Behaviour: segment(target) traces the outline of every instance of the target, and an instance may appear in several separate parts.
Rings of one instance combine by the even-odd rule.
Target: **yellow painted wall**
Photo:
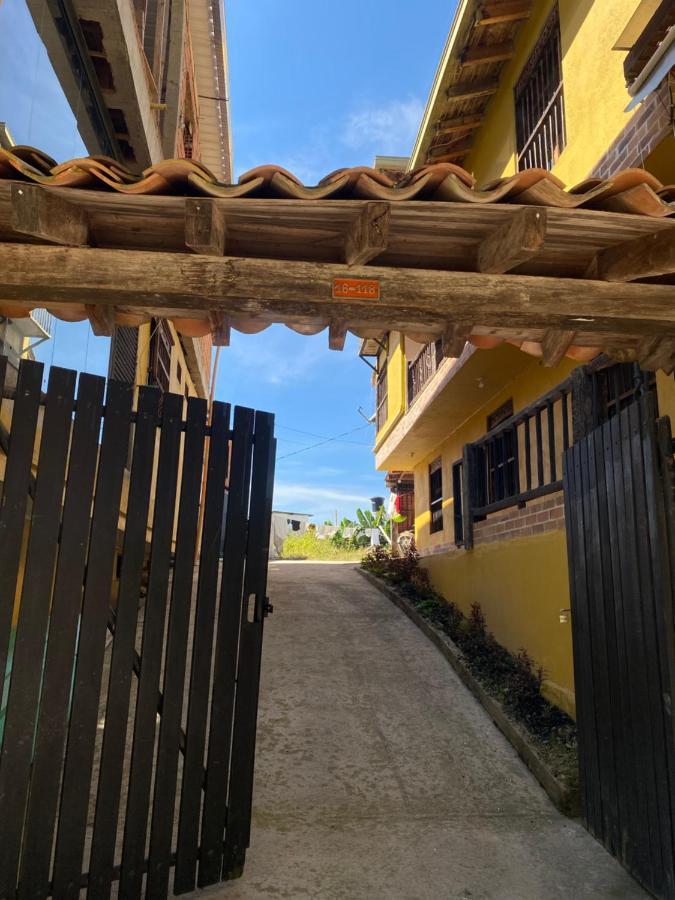
[[[375,446],[377,448],[406,411],[407,399],[407,371],[404,344],[399,332],[390,332],[388,338],[388,349],[386,361],[382,359],[379,365],[387,365],[387,416],[383,426],[377,433]]]
[[[473,602],[480,602],[489,628],[499,642],[515,653],[523,646],[546,673],[545,694],[569,713],[574,714],[573,662],[570,625],[560,623],[560,610],[570,606],[565,529],[477,546],[471,551],[454,548],[454,532],[452,486],[452,464],[461,457],[463,445],[485,435],[487,415],[512,397],[515,412],[525,407],[566,379],[576,364],[566,360],[554,369],[546,368],[533,360],[531,365],[497,394],[486,398],[484,404],[464,423],[428,454],[415,469],[416,542],[435,589],[468,613]],[[442,531],[430,535],[429,490],[428,466],[438,455],[442,457],[444,526]]]
[[[187,386],[189,396],[198,396],[189,372],[179,337],[172,323],[169,323],[172,338],[170,388],[171,392],[184,395]],[[151,323],[146,323],[139,327],[137,360],[136,379],[136,384],[146,384],[150,359]]]
[[[470,552],[452,551],[423,560],[435,588],[467,613],[474,602],[480,603],[489,629],[500,643],[515,654],[524,647],[545,671],[545,692],[551,700],[574,714],[574,683],[571,626],[560,622],[560,610],[570,606],[565,531],[561,529],[534,536],[480,545]]]
[[[567,132],[567,144],[552,172],[571,186],[586,178],[633,115],[623,112],[630,99],[626,90],[623,70],[624,52],[611,49],[638,5],[638,0],[559,0],[564,103]],[[499,90],[488,106],[485,123],[476,136],[474,148],[465,161],[465,167],[474,173],[480,183],[516,172],[516,149],[514,88],[554,4],[547,0],[535,4],[535,10],[519,35],[514,56],[502,73]]]

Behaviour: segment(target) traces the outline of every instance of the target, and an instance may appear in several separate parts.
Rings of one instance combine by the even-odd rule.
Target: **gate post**
[[[571,373],[572,390],[572,418],[573,442],[577,443],[592,431],[595,426],[593,395],[594,386],[593,379],[584,366],[580,366]]]

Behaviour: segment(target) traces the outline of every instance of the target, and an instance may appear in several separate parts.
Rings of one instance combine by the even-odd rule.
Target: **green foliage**
[[[364,549],[337,546],[331,539],[318,539],[315,530],[309,530],[302,534],[290,534],[285,538],[281,553],[281,559],[312,560],[361,561]]]
[[[391,529],[392,519],[388,516],[384,507],[382,505],[375,514],[370,510],[365,510],[357,509],[356,512],[358,523],[358,528],[363,531],[370,529],[378,529],[388,543],[391,544]]]

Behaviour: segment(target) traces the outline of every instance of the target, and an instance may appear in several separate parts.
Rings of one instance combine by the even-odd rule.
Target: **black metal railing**
[[[473,523],[482,520],[490,514],[514,506],[524,507],[527,502],[558,491],[562,489],[562,453],[571,445],[571,380],[568,379],[532,404],[503,422],[478,441],[465,446],[461,468],[453,479],[455,510],[461,510],[463,542],[466,547],[472,546]]]
[[[442,341],[437,341],[427,344],[414,361],[408,363],[407,378],[407,404],[408,408],[412,405],[438,368],[442,359]]]

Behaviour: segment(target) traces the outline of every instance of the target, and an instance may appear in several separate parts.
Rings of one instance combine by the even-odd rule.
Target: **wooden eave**
[[[498,88],[501,72],[512,56],[514,46],[524,22],[528,19],[534,5],[532,0],[470,0],[465,6],[460,18],[455,22],[449,40],[450,52],[443,68],[439,70],[432,94],[436,98],[422,125],[413,162],[416,167],[439,159],[439,145],[444,145],[447,158],[461,163],[471,149],[477,131],[476,118],[482,119],[491,99]],[[467,127],[454,129],[451,142],[443,128],[443,120],[455,122],[467,121]]]
[[[167,316],[185,334],[213,331],[228,333],[231,326],[250,333],[277,322],[309,335],[328,327],[331,348],[341,349],[347,329],[364,339],[395,329],[423,341],[442,337],[449,356],[468,337],[540,344],[550,365],[571,347],[592,352],[605,351],[620,359],[650,360],[655,368],[672,369],[675,356],[675,222],[669,219],[585,209],[560,209],[509,204],[412,201],[390,203],[356,200],[218,199],[147,195],[129,196],[110,192],[31,186],[32,204],[25,204],[26,184],[0,182],[0,314],[10,315],[43,305],[64,318],[86,314],[103,334],[116,322],[141,321],[155,315]],[[379,300],[333,300],[334,278],[376,279],[380,289]]]

